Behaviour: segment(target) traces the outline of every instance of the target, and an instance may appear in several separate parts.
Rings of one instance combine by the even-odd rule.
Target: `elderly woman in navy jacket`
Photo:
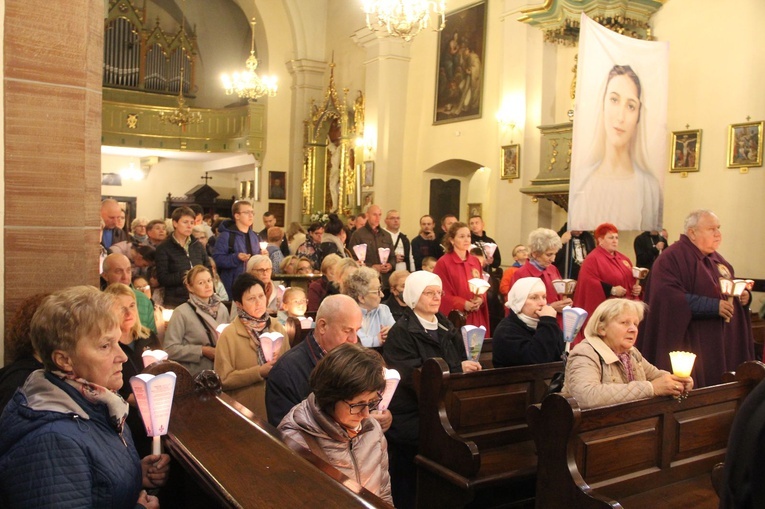
[[[92,287],[80,286],[54,293],[43,302],[32,320],[30,333],[45,369],[34,371],[6,408],[0,420],[0,504],[8,507],[68,507],[133,508],[139,505],[149,508],[159,508],[157,497],[149,496],[141,488],[154,488],[165,484],[169,460],[167,455],[152,455],[140,460],[125,422],[129,406],[116,391],[122,386],[122,364],[128,359],[118,344],[121,334],[113,297]]]
[[[541,278],[528,277],[517,280],[510,290],[506,306],[512,311],[498,325],[493,337],[493,349],[492,360],[494,368],[553,362],[560,360],[564,350],[563,334],[557,322],[555,309],[547,304],[545,284]]]

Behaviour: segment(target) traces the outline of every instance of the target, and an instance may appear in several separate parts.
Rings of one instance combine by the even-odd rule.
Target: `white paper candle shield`
[[[380,263],[383,264],[387,263],[390,253],[390,249],[388,248],[378,248],[378,252]]]
[[[356,254],[358,260],[362,262],[362,263],[365,261],[367,249],[367,244],[360,244],[353,246],[354,253]]]
[[[259,245],[261,249],[261,251],[264,250],[266,250],[268,246],[268,242],[260,242]]]
[[[220,334],[231,324],[229,323],[221,323],[223,324],[219,324],[216,328],[216,331]]]
[[[168,359],[168,353],[162,350],[147,350],[142,353],[142,359],[145,368],[152,364],[156,362],[162,361]]]
[[[568,343],[572,342],[580,330],[589,313],[587,313],[584,309],[567,306],[562,309],[562,316],[564,339]]]
[[[573,279],[557,279],[552,281],[553,286],[556,292],[560,295],[568,296],[573,295],[576,287],[577,281]]]
[[[383,368],[385,374],[386,386],[382,396],[382,400],[378,407],[379,412],[385,411],[389,405],[401,378],[399,372],[394,369]]]
[[[478,296],[482,295],[487,292],[490,287],[489,283],[481,278],[473,278],[468,281],[470,290],[474,295]]]
[[[486,333],[486,328],[483,326],[477,327],[473,325],[466,325],[461,328],[463,339],[463,341],[468,359],[471,360],[478,361]]]
[[[260,342],[266,361],[269,362],[274,359],[274,354],[280,352],[284,338],[284,337],[281,333],[275,332],[268,332],[260,335]]]
[[[167,372],[159,375],[141,374],[131,377],[130,382],[148,436],[156,437],[167,434],[176,380],[176,374],[172,372]]]
[[[693,368],[695,361],[696,355],[690,352],[680,351],[674,351],[669,353],[673,372],[674,375],[683,378],[689,377]]]
[[[306,317],[302,316],[297,318],[300,321],[301,329],[312,329],[316,326],[312,317]]]
[[[484,252],[487,258],[488,257],[492,257],[495,252],[498,246],[494,243],[489,242],[487,243],[483,243],[482,246]]]
[[[286,291],[286,287],[283,285],[278,285],[277,288],[277,298],[280,303],[281,301],[282,303],[284,294]]]
[[[633,267],[632,270],[632,274],[634,278],[639,279],[641,280],[646,278],[649,272],[649,269],[645,268],[637,267]]]

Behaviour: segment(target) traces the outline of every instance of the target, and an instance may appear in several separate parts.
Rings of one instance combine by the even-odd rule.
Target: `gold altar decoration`
[[[662,7],[666,0],[547,0],[543,5],[522,10],[522,16],[517,20],[543,30],[544,41],[565,46],[576,46],[578,43],[580,19],[582,12],[601,25],[619,34],[638,39],[653,40],[650,23],[651,16]]]
[[[334,80],[334,61],[330,66],[329,84],[322,102],[319,106],[312,101],[310,117],[304,121],[304,157],[302,177],[302,212],[304,222],[308,222],[310,215],[316,211],[334,212],[340,215],[350,215],[359,205],[358,191],[359,187],[358,178],[363,160],[363,147],[357,147],[355,140],[363,135],[364,99],[362,92],[358,92],[357,98],[351,107],[348,106],[348,89],[342,89],[342,99],[338,98]]]

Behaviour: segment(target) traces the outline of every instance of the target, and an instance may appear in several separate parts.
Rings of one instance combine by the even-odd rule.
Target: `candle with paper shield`
[[[489,290],[490,286],[488,282],[481,278],[473,278],[468,281],[470,291],[476,296],[480,296],[484,294]]]
[[[152,454],[156,455],[161,454],[161,444],[160,437],[167,434],[176,381],[176,374],[172,372],[168,372],[158,375],[142,374],[131,377],[130,384],[148,436],[153,437],[152,444]]]
[[[271,362],[274,358],[274,354],[279,352],[281,350],[284,338],[283,334],[276,332],[267,332],[259,335],[259,337],[262,351],[267,362]]]
[[[647,276],[649,272],[649,269],[645,268],[637,267],[633,267],[632,270],[632,276],[640,281],[644,280]]]
[[[142,354],[142,360],[145,367],[160,361],[167,360],[168,356],[167,352],[160,350],[145,350]]]
[[[385,377],[386,385],[382,395],[382,399],[378,407],[378,411],[383,412],[387,409],[389,405],[401,378],[400,373],[394,369],[383,368]]]
[[[494,243],[489,242],[487,243],[481,243],[481,246],[484,253],[487,258],[492,258],[498,246]]]
[[[381,264],[386,264],[388,261],[390,253],[390,248],[378,248],[378,253],[379,259]]]
[[[471,360],[478,361],[486,333],[486,327],[482,325],[478,327],[471,325],[466,325],[461,328],[461,332],[463,337],[463,341],[468,359]]]
[[[553,286],[556,292],[561,296],[566,298],[570,298],[574,294],[577,283],[577,281],[573,279],[557,279],[552,281]]]
[[[727,298],[728,302],[732,303],[734,298],[740,298],[743,292],[747,289],[748,285],[747,280],[739,279],[733,279],[721,277],[719,278],[720,286],[720,290],[722,295]],[[730,318],[726,318],[724,323],[730,323]]]
[[[360,244],[353,246],[354,253],[355,253],[357,258],[360,262],[364,263],[366,256],[367,248],[367,244]]]
[[[696,355],[690,352],[680,351],[673,351],[669,353],[673,372],[673,374],[679,377],[684,378],[690,377],[691,372],[695,361]]]
[[[581,329],[588,315],[588,313],[583,309],[577,307],[565,306],[562,311],[562,317],[564,340],[567,344],[567,348],[574,339]]]
[[[261,251],[266,250],[268,246],[268,242],[262,241],[259,244]]]

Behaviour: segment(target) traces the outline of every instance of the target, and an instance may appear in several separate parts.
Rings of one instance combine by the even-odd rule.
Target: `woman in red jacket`
[[[482,268],[477,258],[469,253],[471,241],[471,236],[469,228],[465,223],[457,222],[451,225],[442,242],[445,253],[438,261],[433,271],[441,278],[443,286],[443,295],[439,311],[446,316],[454,309],[465,313],[467,324],[486,327],[488,337],[490,333],[490,327],[486,295],[476,296],[471,292],[468,281],[474,278],[482,278]]]

